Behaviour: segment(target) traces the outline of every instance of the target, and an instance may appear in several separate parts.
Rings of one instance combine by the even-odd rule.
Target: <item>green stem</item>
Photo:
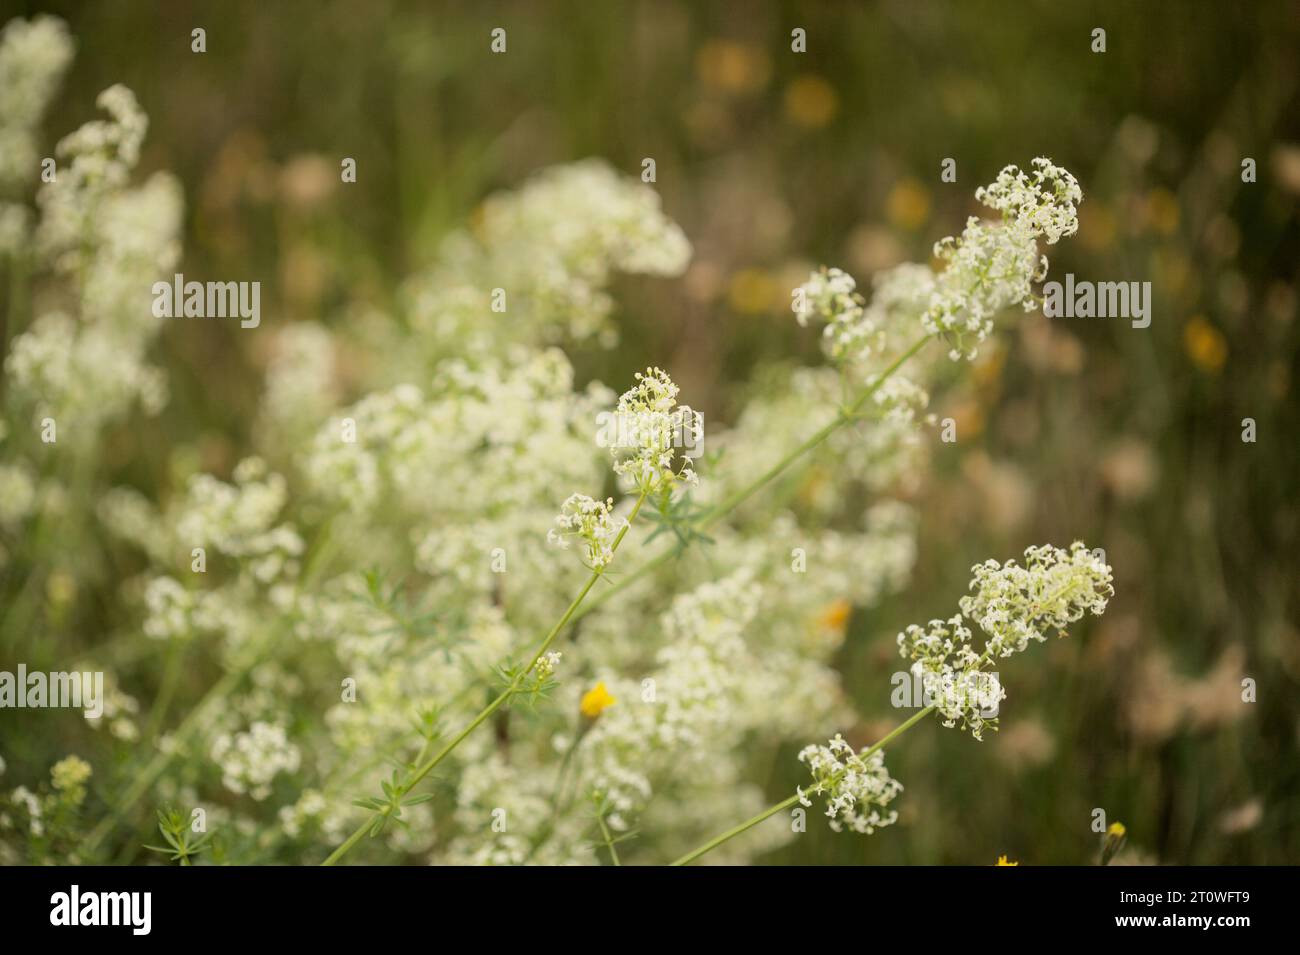
[[[203,715],[229,694],[260,659],[269,644],[261,648],[246,665],[228,672],[218,683],[213,686],[201,701],[186,717],[173,734],[176,746],[166,752],[159,750],[145,767],[137,773],[115,807],[90,833],[83,844],[82,851],[87,856],[94,851],[144,795],[161,775],[173,759],[173,754],[201,724]]]
[[[800,457],[818,446],[837,430],[852,419],[862,406],[901,366],[918,352],[932,337],[928,334],[917,341],[897,358],[864,390],[852,404],[842,409],[839,415],[790,452],[776,464],[752,483],[736,492],[706,514],[700,526],[704,529],[715,523],[773,480]]]
[[[173,638],[169,642],[163,676],[150,714],[146,738],[155,742],[160,731],[168,708],[174,695],[181,673],[181,662],[184,655],[180,638]]]
[[[621,862],[615,848],[614,841],[605,821],[603,814],[598,809],[597,814],[597,820],[607,848],[614,866],[621,867]]]
[[[755,816],[724,832],[673,862],[672,866],[682,866],[687,865],[726,842],[778,813],[795,805],[801,797],[797,794],[772,806]],[[905,722],[896,727],[888,734],[860,755],[864,759],[874,754],[933,712],[935,707],[931,705],[920,710]]]
[[[602,570],[593,570],[584,586],[549,632],[525,668],[516,675],[509,685],[475,716],[472,721],[434,756],[416,769],[411,777],[398,790],[399,797],[409,792],[421,781],[466,738],[509,700],[525,677],[531,672],[561,631],[568,623],[602,574]],[[352,834],[325,859],[322,865],[332,866],[345,856],[368,832],[373,823],[373,818],[368,818]],[[644,503],[648,491],[642,490],[628,518],[611,545],[611,554],[617,550]]]

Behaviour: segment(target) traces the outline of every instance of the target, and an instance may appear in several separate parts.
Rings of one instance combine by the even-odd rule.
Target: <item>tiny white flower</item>
[[[884,751],[877,751],[868,756],[855,752],[839,733],[825,745],[808,745],[798,755],[799,760],[807,764],[815,782],[808,792],[825,796],[830,827],[838,833],[846,825],[855,832],[867,834],[894,823],[898,815],[895,810],[883,811],[904,787],[889,775],[884,763]],[[799,800],[805,806],[811,805],[802,789],[796,789]]]
[[[584,495],[574,493],[563,503],[560,514],[555,519],[555,527],[548,532],[548,542],[567,549],[570,538],[577,537],[586,545],[586,561],[593,570],[601,570],[612,561],[614,544],[620,531],[627,525],[626,519],[616,519],[613,515],[613,500],[599,501]]]

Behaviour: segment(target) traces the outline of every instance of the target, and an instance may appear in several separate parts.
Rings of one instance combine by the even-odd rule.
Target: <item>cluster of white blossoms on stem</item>
[[[985,727],[997,728],[997,708],[1006,695],[996,674],[982,670],[985,661],[970,645],[971,633],[961,614],[946,620],[931,620],[925,628],[910,624],[898,637],[899,653],[913,660],[910,673],[920,680],[924,703],[935,706],[945,726],[969,729],[975,739],[980,741]]]
[[[838,734],[826,745],[808,745],[799,754],[799,760],[807,764],[814,780],[812,787],[806,792],[826,796],[826,814],[834,831],[841,832],[846,825],[855,832],[867,834],[894,823],[897,818],[897,811],[883,811],[904,787],[892,778],[885,766],[883,750],[866,755],[857,752]],[[803,788],[797,788],[799,802],[806,807],[812,805]]]
[[[997,706],[1006,695],[996,674],[984,669],[992,661],[1024,649],[1031,640],[1044,641],[1049,631],[1059,630],[1088,613],[1100,616],[1113,594],[1111,568],[1078,541],[1068,551],[1048,545],[1027,548],[1024,567],[1013,560],[1001,563],[991,560],[972,567],[971,594],[960,600],[961,612],[946,620],[931,620],[925,627],[909,626],[896,637],[902,655],[914,661],[910,672],[922,682],[925,705],[934,707],[945,726],[969,729],[977,741],[986,727],[996,728]],[[807,793],[825,794],[831,827],[840,832],[844,824],[858,832],[869,833],[896,820],[896,812],[882,812],[903,787],[891,778],[884,765],[884,750],[856,752],[838,735],[825,746],[809,745],[800,752],[799,760],[808,764],[814,780],[811,790],[795,789],[800,804],[811,806]],[[983,654],[975,651],[967,618],[974,620],[989,635]]]
[[[602,570],[612,561],[614,545],[619,533],[627,524],[626,520],[613,517],[613,498],[600,501],[584,495],[575,493],[563,503],[560,514],[555,519],[556,526],[548,532],[548,541],[566,549],[572,537],[585,543],[587,564],[594,570]]]
[[[98,425],[122,416],[137,397],[146,413],[156,414],[167,401],[166,376],[144,360],[160,320],[139,306],[140,287],[167,273],[178,259],[182,204],[179,184],[166,174],[156,174],[139,189],[128,185],[149,122],[130,90],[120,85],[105,90],[96,101],[109,117],[88,122],[59,142],[55,152],[60,159],[57,178],[40,183],[36,196],[37,217],[25,202],[0,201],[0,255],[21,255],[38,281],[64,280],[60,294],[37,296],[29,321],[12,320],[15,332],[5,358],[9,404],[24,415],[76,423],[66,432],[75,451],[92,449]],[[21,191],[40,169],[36,137],[41,116],[53,95],[73,47],[61,22],[48,18],[10,22],[0,39],[0,197]]]
[[[82,263],[85,238],[98,211],[97,201],[128,184],[131,171],[138,161],[141,148],[149,123],[131,90],[120,84],[104,90],[97,99],[97,105],[109,114],[109,119],[89,121],[59,142],[56,152],[65,162],[58,179],[42,188],[37,197],[44,215],[38,233],[38,243],[47,254],[57,255],[61,266],[71,269]]]
[[[1103,613],[1113,592],[1111,569],[1098,555],[1076,540],[1068,551],[1048,545],[1027,548],[1023,568],[1012,559],[1004,564],[991,560],[972,568],[971,593],[960,600],[961,611],[975,621],[989,636],[987,647],[989,657],[1007,657],[1026,648],[1030,640],[1044,641],[1046,632],[1054,629],[1060,631],[1089,612],[1097,616]]]
[[[1027,548],[1025,567],[1012,560],[1002,564],[993,560],[972,567],[971,593],[960,600],[961,612],[947,620],[933,620],[924,628],[912,624],[897,636],[900,654],[913,660],[911,672],[920,679],[926,704],[935,706],[946,726],[967,728],[978,741],[985,727],[997,728],[996,711],[1006,694],[996,674],[983,670],[992,661],[1025,649],[1031,641],[1045,641],[1048,631],[1059,630],[1090,612],[1100,616],[1113,592],[1110,567],[1078,541],[1067,551],[1047,545]],[[983,654],[975,652],[965,618],[975,621],[988,635]]]
[[[934,256],[946,265],[939,273],[924,265],[906,264],[876,276],[871,304],[867,305],[853,277],[839,269],[822,267],[795,291],[794,311],[801,326],[812,316],[825,322],[823,346],[836,363],[857,363],[897,349],[902,343],[897,333],[919,317],[924,330],[949,342],[949,358],[975,358],[978,346],[991,331],[995,314],[1015,305],[1030,311],[1037,305],[1032,286],[1046,277],[1047,259],[1039,254],[1037,239],[1042,238],[1050,245],[1078,231],[1077,207],[1083,196],[1077,180],[1066,170],[1041,157],[1034,160],[1031,173],[1007,165],[994,182],[976,191],[976,198],[1003,215],[1000,222],[971,216],[959,237],[948,236],[934,245]]]
[[[933,254],[947,264],[939,275],[923,320],[924,328],[949,342],[951,359],[975,357],[978,346],[992,330],[993,317],[1002,310],[1017,305],[1030,312],[1036,305],[1031,285],[1046,278],[1048,260],[1038,254],[1037,239],[1043,237],[1049,245],[1078,230],[1077,208],[1083,193],[1072,174],[1043,157],[1034,159],[1032,174],[1011,166],[1005,167],[993,183],[976,191],[976,198],[1003,214],[1002,222],[990,222],[971,216],[960,238],[948,237],[936,243]]]
[[[823,333],[825,350],[834,360],[863,359],[879,350],[880,333],[873,315],[868,314],[863,296],[857,292],[855,279],[841,269],[822,267],[797,289],[794,309],[798,323],[805,327],[810,316],[815,316],[826,323]]]
[[[1055,244],[1062,237],[1073,235],[1078,229],[1076,206],[1083,200],[1081,188],[1072,174],[1043,157],[1033,159],[1034,172],[1028,173],[1012,165],[1005,167],[994,182],[976,190],[976,199],[1001,213],[1017,226],[1045,239],[1048,244]]]
[[[562,659],[562,653],[558,651],[549,651],[539,658],[534,668],[534,677],[539,681],[544,681],[554,675]]]
[[[637,384],[620,396],[617,406],[618,439],[611,444],[615,473],[629,480],[638,491],[647,495],[669,492],[679,483],[695,484],[697,480],[690,458],[680,453],[683,448],[697,447],[702,437],[701,417],[688,406],[676,404],[679,389],[664,370],[652,367],[636,375]]]

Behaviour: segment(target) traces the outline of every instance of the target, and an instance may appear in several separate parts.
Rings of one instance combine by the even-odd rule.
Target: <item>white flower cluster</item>
[[[178,580],[168,576],[161,576],[149,580],[145,588],[144,598],[147,614],[142,628],[147,637],[159,640],[188,637],[197,631],[216,627],[220,620],[220,610],[204,615],[209,606],[206,593],[187,590]]]
[[[562,653],[558,651],[549,651],[538,660],[532,675],[540,682],[550,679],[556,672],[562,658]]]
[[[0,35],[0,189],[23,184],[34,179],[38,165],[37,133],[41,119],[57,90],[63,74],[73,57],[73,43],[63,22],[53,17],[39,16],[30,21],[17,19],[9,22]]]
[[[647,701],[644,683],[610,680],[621,703],[605,711],[583,744],[584,791],[601,793],[613,810],[608,822],[617,830],[631,827],[630,814],[644,808],[661,776],[677,781],[711,765],[715,774],[725,764],[748,719],[743,696],[751,673],[744,636],[758,613],[762,591],[748,571],[740,570],[717,582],[704,583],[689,593],[677,596],[656,623],[665,638],[648,677],[655,693]]]
[[[840,429],[829,437],[805,470],[798,503],[828,518],[843,505],[844,486],[859,484],[879,494],[890,494],[915,485],[925,470],[930,444],[912,421],[924,411],[922,386],[892,385],[895,375],[881,389],[886,395],[874,406],[883,416],[877,420]],[[784,455],[814,434],[843,399],[842,381],[833,367],[823,366],[759,375],[749,401],[745,404],[733,429],[709,436],[714,448],[720,448],[727,466],[701,484],[694,496],[703,503],[719,502],[777,463]],[[771,509],[757,502],[741,509],[746,518],[771,520]]]
[[[1072,174],[1042,157],[1033,160],[1034,171],[1030,175],[1011,165],[1003,169],[995,182],[977,191],[977,198],[1004,214],[1001,222],[993,223],[971,216],[960,238],[948,237],[935,244],[934,254],[947,265],[936,277],[936,286],[923,317],[923,326],[931,333],[942,336],[950,345],[950,358],[974,358],[978,347],[991,331],[994,317],[1002,310],[1019,304],[1027,312],[1037,307],[1031,284],[1045,279],[1048,261],[1038,253],[1037,238],[1044,237],[1049,245],[1078,230],[1076,206],[1082,201],[1082,192]]]
[[[218,735],[213,741],[210,752],[211,759],[221,768],[223,785],[230,791],[237,794],[247,794],[257,801],[265,800],[271,793],[271,784],[276,774],[296,772],[301,762],[301,751],[290,741],[284,726],[256,720],[246,731],[233,734],[225,733]]]
[[[869,306],[857,291],[853,277],[838,269],[821,268],[797,291],[804,301],[794,309],[801,326],[814,316],[825,322],[824,348],[834,361],[857,363],[899,350],[918,316],[926,332],[943,337],[950,344],[950,358],[974,358],[979,344],[989,335],[996,313],[1018,304],[1028,311],[1036,306],[1032,285],[1046,277],[1047,259],[1038,253],[1037,238],[1043,238],[1050,245],[1078,231],[1077,207],[1083,196],[1076,179],[1066,170],[1041,157],[1034,160],[1032,174],[1007,165],[994,182],[977,190],[975,197],[1003,215],[999,223],[970,216],[960,237],[946,237],[935,244],[934,255],[946,264],[939,274],[924,265],[906,264],[876,276]]]
[[[1033,173],[1028,173],[1013,166],[1004,167],[994,182],[976,190],[976,200],[1000,212],[1017,227],[1044,238],[1048,245],[1055,244],[1060,238],[1076,234],[1078,227],[1076,208],[1083,198],[1080,186],[1072,174],[1043,157],[1033,159]]]
[[[912,624],[897,636],[900,654],[914,661],[910,671],[921,679],[926,704],[935,706],[946,726],[967,728],[978,741],[985,727],[997,728],[996,709],[1006,694],[996,674],[984,671],[987,664],[1025,649],[1030,641],[1044,641],[1049,630],[1060,630],[1089,612],[1100,616],[1113,592],[1110,568],[1078,541],[1067,551],[1047,545],[1027,548],[1024,568],[1012,560],[1002,564],[992,560],[972,567],[971,593],[960,600],[961,612],[947,620],[933,620],[924,628]],[[982,655],[971,647],[971,632],[964,619],[975,620],[988,636]]]
[[[148,122],[132,91],[120,84],[102,91],[96,104],[110,115],[108,120],[92,120],[64,138],[57,146],[56,154],[66,162],[56,181],[44,184],[37,198],[43,214],[38,234],[38,244],[43,252],[54,257],[60,267],[70,270],[82,265],[85,239],[98,212],[96,208],[105,197],[127,185],[131,171],[138,161]],[[134,241],[134,236],[125,231],[118,237],[122,241]]]
[[[903,788],[889,773],[885,766],[883,749],[866,756],[856,752],[838,733],[827,745],[808,745],[798,755],[799,760],[807,764],[814,780],[813,785],[806,791],[801,787],[796,790],[800,803],[807,808],[812,805],[806,793],[826,796],[826,814],[834,831],[841,832],[846,824],[854,832],[868,834],[895,823],[898,814],[895,810],[883,811]]]
[[[982,740],[984,727],[997,728],[997,708],[1006,695],[996,674],[984,671],[982,667],[985,661],[970,646],[971,633],[960,613],[947,620],[933,620],[924,628],[910,624],[898,637],[899,653],[914,660],[910,672],[921,680],[924,703],[935,706],[945,726],[968,728],[976,740]]]
[[[864,308],[865,300],[856,290],[856,282],[852,276],[840,269],[824,267],[814,273],[796,292],[802,299],[802,307],[796,304],[796,319],[801,326],[806,326],[809,317],[815,316],[827,324],[823,332],[825,349],[834,360],[863,360],[879,350],[880,332],[874,318]]]
[[[296,803],[281,807],[278,813],[278,820],[285,834],[291,838],[298,838],[312,827],[318,827],[324,837],[334,842],[346,837],[346,820],[338,808],[319,789],[306,789]]]
[[[15,528],[31,514],[36,505],[37,493],[36,476],[33,469],[26,461],[19,460],[11,464],[0,464],[0,528],[8,530]]]
[[[408,285],[406,292],[412,322],[421,333],[419,344],[434,354],[449,350],[469,354],[492,353],[504,336],[517,343],[537,345],[594,340],[611,347],[618,339],[609,317],[614,303],[606,290],[614,272],[670,276],[681,275],[689,261],[692,247],[679,226],[663,213],[658,194],[648,185],[619,173],[600,160],[589,160],[541,171],[521,189],[492,196],[484,202],[472,230],[455,233],[443,244],[440,264]],[[504,317],[509,326],[494,324],[489,292],[499,288],[507,294]]]
[[[925,389],[909,378],[895,374],[872,393],[872,401],[882,413],[885,419],[898,426],[908,426],[914,423],[921,414],[929,405],[929,394]]]
[[[652,495],[670,491],[679,483],[693,484],[698,482],[690,458],[679,454],[679,448],[690,442],[692,446],[702,438],[700,418],[690,407],[675,403],[679,389],[664,370],[652,367],[636,375],[636,384],[619,398],[616,414],[623,427],[619,441],[611,447],[615,473],[628,479],[639,492]]]
[[[617,173],[603,162],[591,160],[542,171],[522,190],[488,199],[483,206],[479,233],[498,261],[515,261],[525,271],[525,284],[536,289],[552,314],[570,312],[568,333],[580,339],[602,331],[612,303],[603,291],[611,270],[672,277],[684,271],[692,250],[684,232],[661,212],[659,195],[648,186]]]
[[[112,737],[127,742],[134,742],[140,737],[140,731],[135,719],[140,713],[139,701],[122,690],[111,673],[106,673],[103,700],[103,712],[97,717],[92,717],[88,712],[84,714],[85,721],[91,729],[97,731],[106,728]],[[78,664],[72,669],[85,671],[92,668],[87,664]]]
[[[865,319],[879,329],[882,341],[881,355],[897,354],[915,341],[917,320],[928,308],[936,286],[936,274],[930,266],[916,263],[903,263],[873,275],[871,300],[866,309]]]
[[[555,520],[556,526],[548,532],[548,541],[566,549],[572,537],[580,539],[586,545],[586,563],[594,570],[602,570],[613,560],[613,546],[619,533],[627,524],[626,519],[616,519],[613,514],[613,500],[599,501],[584,495],[575,493],[564,502]]]
[[[123,415],[138,397],[147,413],[157,413],[167,400],[166,378],[145,362],[145,353],[161,322],[141,302],[141,291],[178,261],[181,218],[180,187],[172,177],[158,174],[138,189],[128,185],[148,123],[130,90],[116,85],[102,93],[97,102],[111,118],[89,122],[63,139],[55,150],[61,161],[56,180],[42,183],[35,199],[40,212],[33,245],[25,242],[26,207],[0,207],[0,244],[19,240],[25,250],[31,245],[37,275],[50,272],[68,282],[66,293],[53,298],[62,308],[41,311],[13,338],[5,363],[13,404],[38,419],[53,417],[62,431],[59,439],[82,451],[91,447],[100,425]],[[10,159],[9,141],[29,136],[71,48],[56,21],[39,19],[29,24],[11,22],[0,45],[0,77],[4,77],[0,117],[3,163]],[[9,99],[28,96],[19,107]],[[34,179],[37,170],[34,164],[25,173]]]
[[[485,475],[493,475],[497,510],[514,511],[553,506],[555,483],[596,481],[601,455],[591,440],[589,423],[614,394],[599,384],[575,395],[572,365],[558,348],[533,351],[513,349],[503,359],[447,360],[437,366],[432,385],[426,390],[409,382],[373,392],[321,424],[301,469],[318,494],[362,518],[377,506],[396,504],[419,518],[420,525],[458,523],[457,518],[478,514],[481,502],[473,495],[429,495],[430,474],[447,486],[470,488],[481,484]],[[355,424],[355,441],[342,440],[342,426],[348,418]]]
[[[971,593],[960,600],[961,611],[977,623],[989,635],[988,652],[993,657],[1007,657],[1026,648],[1030,640],[1044,641],[1048,630],[1061,630],[1087,613],[1102,615],[1113,592],[1111,568],[1081,542],[1075,541],[1068,551],[1048,545],[1026,548],[1023,568],[1012,559],[1003,564],[990,560],[972,567]]]
[[[338,384],[335,372],[335,344],[329,333],[322,325],[312,322],[298,322],[281,331],[276,339],[275,353],[267,368],[265,393],[261,405],[261,417],[258,423],[259,436],[265,446],[297,447],[312,436],[321,421],[327,419],[337,402]]]

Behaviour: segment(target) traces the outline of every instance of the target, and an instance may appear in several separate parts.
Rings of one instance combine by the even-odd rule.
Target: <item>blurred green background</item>
[[[923,523],[915,583],[874,613],[854,616],[840,662],[872,739],[895,721],[887,702],[898,628],[954,608],[975,560],[1016,556],[1027,544],[1082,538],[1107,549],[1117,594],[1104,620],[1007,667],[1003,731],[982,744],[929,726],[891,752],[891,770],[908,786],[900,828],[870,840],[836,836],[817,825],[770,862],[952,862],[1009,855],[1027,865],[1095,860],[1094,807],[1128,826],[1130,861],[1170,863],[1293,863],[1300,860],[1300,639],[1297,578],[1297,266],[1300,262],[1300,10],[1295,3],[683,3],[115,2],[110,4],[0,2],[0,21],[47,11],[66,18],[79,46],[75,65],[46,126],[53,138],[92,116],[95,93],[116,81],[134,88],[152,121],[142,168],[179,174],[187,201],[184,272],[262,280],[264,320],[346,322],[358,306],[390,307],[404,278],[432,260],[440,236],[471,217],[480,199],[546,165],[599,155],[632,175],[652,156],[665,206],[696,244],[695,262],[683,280],[622,279],[616,292],[623,344],[572,354],[582,376],[616,383],[647,363],[665,365],[711,421],[734,418],[755,365],[776,359],[819,362],[817,334],[791,321],[789,291],[816,264],[839,265],[860,278],[902,261],[927,261],[932,244],[978,210],[971,194],[1005,165],[1045,155],[1076,173],[1084,189],[1080,234],[1053,250],[1053,276],[1152,282],[1153,322],[1017,319],[970,375],[938,396],[934,412],[958,421],[958,443],[935,445],[935,469],[914,499]],[[158,360],[170,370],[173,402],[159,421],[121,429],[109,443],[124,480],[158,487],[171,444],[201,440],[204,467],[225,472],[246,445],[258,398],[266,336],[230,335],[203,323],[161,335]],[[769,780],[774,800],[800,780],[792,750]],[[341,156],[357,158],[358,183],[341,190],[336,170]],[[508,54],[487,53],[491,28],[508,29]],[[207,54],[190,53],[190,29],[207,29]],[[1258,702],[1240,703],[1241,678],[1256,680]],[[1244,157],[1257,160],[1258,183],[1240,181]],[[793,28],[807,30],[807,53],[790,52]],[[1107,52],[1090,51],[1093,28],[1107,30]],[[940,163],[955,158],[957,183],[940,181]],[[1245,417],[1256,421],[1257,442],[1242,443]]]

